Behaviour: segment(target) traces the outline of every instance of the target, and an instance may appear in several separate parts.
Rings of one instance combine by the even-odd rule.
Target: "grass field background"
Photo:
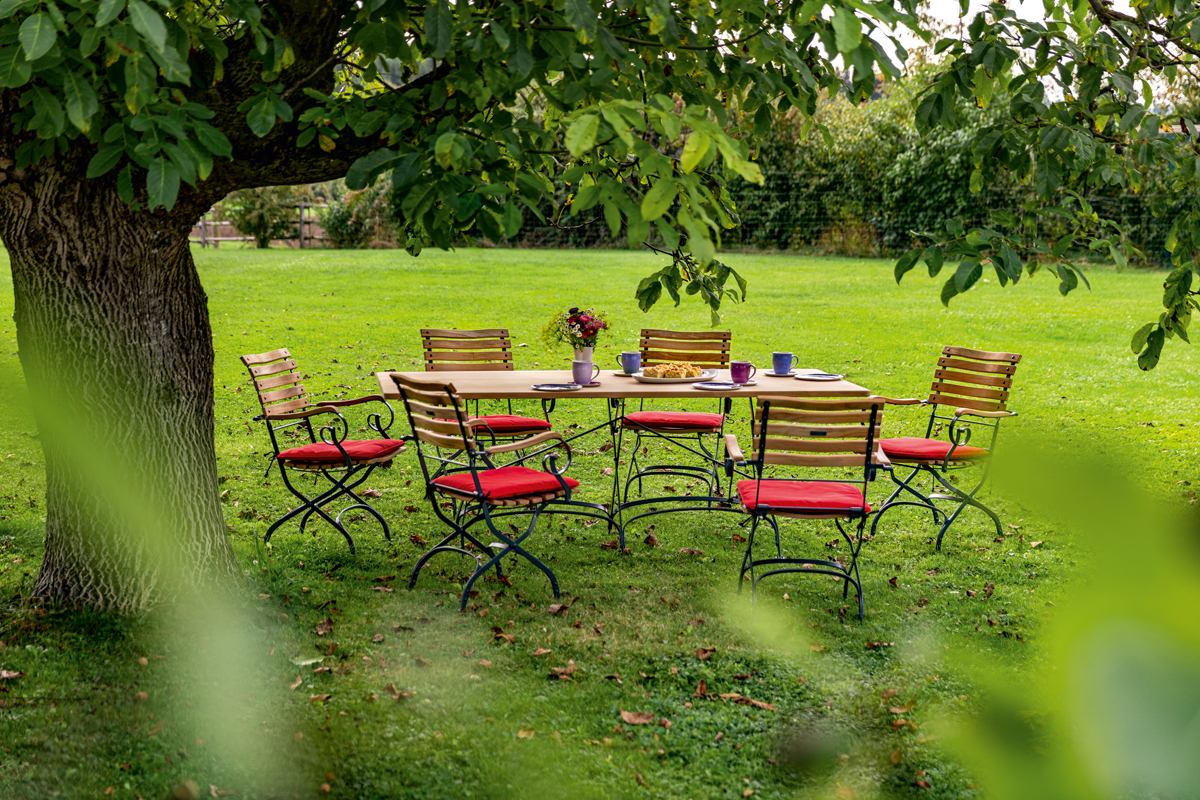
[[[216,443],[227,522],[248,583],[231,628],[254,642],[255,669],[237,678],[195,670],[203,644],[173,637],[169,612],[136,619],[32,608],[23,603],[39,565],[45,478],[35,422],[23,399],[7,263],[0,254],[0,587],[9,604],[0,627],[0,668],[26,673],[0,694],[0,794],[6,797],[159,797],[184,780],[249,797],[971,797],[981,793],[977,771],[952,748],[949,731],[978,712],[980,686],[961,662],[986,664],[1026,681],[1047,657],[1040,634],[1084,576],[1087,553],[1065,520],[1032,514],[1019,497],[987,495],[1009,526],[999,543],[985,517],[967,513],[936,554],[927,518],[899,512],[862,551],[867,618],[860,623],[830,579],[784,577],[768,583],[757,613],[735,591],[740,549],[734,515],[677,514],[652,520],[660,547],[643,544],[647,524],[629,531],[630,556],[600,549],[606,530],[556,516],[530,540],[530,549],[548,559],[572,605],[565,617],[547,614],[550,586],[526,565],[514,565],[511,587],[485,582],[470,614],[459,614],[455,597],[468,565],[444,555],[406,592],[407,570],[440,529],[421,493],[412,454],[372,478],[393,542],[365,521],[352,527],[360,552],[351,558],[340,536],[314,525],[315,538],[284,526],[265,549],[260,536],[291,501],[267,467],[268,441],[239,355],[289,346],[316,398],[371,393],[378,369],[418,369],[420,327],[509,327],[517,344],[516,368],[569,367],[569,351],[544,352],[539,335],[551,313],[576,305],[606,310],[615,329],[596,354],[602,366],[635,343],[640,327],[706,329],[709,313],[693,301],[638,312],[632,288],[663,260],[642,253],[487,250],[443,252],[196,250],[195,257],[209,297],[216,353]],[[1047,273],[1002,290],[993,278],[943,310],[937,300],[940,284],[914,272],[897,287],[888,261],[731,254],[726,259],[751,282],[747,303],[722,308],[736,357],[767,365],[772,350],[793,350],[802,365],[836,371],[884,396],[924,396],[939,349],[945,344],[1022,353],[998,458],[1034,445],[1049,453],[1087,451],[1107,458],[1162,501],[1187,505],[1199,444],[1192,397],[1200,354],[1172,341],[1158,371],[1140,373],[1127,346],[1132,330],[1158,313],[1162,273],[1093,268],[1092,288],[1063,299]],[[236,695],[245,710],[226,722],[248,743],[238,756],[216,745],[231,733],[196,712],[214,692]],[[608,456],[579,453],[571,469],[586,499],[606,499]],[[795,552],[830,553],[831,524],[784,522],[785,545]],[[598,422],[604,408],[563,400],[554,419],[559,427]],[[924,416],[912,409],[887,409],[886,435],[920,435]],[[738,693],[778,707],[774,710],[693,696],[701,679],[710,693]],[[619,711],[650,711],[667,725],[623,726]],[[735,407],[734,430],[746,438],[745,406]],[[573,661],[578,668],[569,682],[548,677]],[[314,627],[328,617],[334,632],[320,637]],[[497,645],[493,626],[516,638]],[[324,658],[298,668],[291,659]]]

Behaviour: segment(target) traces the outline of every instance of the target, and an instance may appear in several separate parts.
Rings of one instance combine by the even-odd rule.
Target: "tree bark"
[[[214,439],[212,338],[206,300],[188,247],[188,221],[131,209],[120,200],[111,181],[80,181],[77,172],[42,168],[27,183],[0,187],[0,237],[11,255],[19,355],[37,416],[47,471],[46,554],[33,595],[120,611],[140,610],[173,593],[172,583],[203,584],[210,575],[230,575],[234,560],[219,504]]]

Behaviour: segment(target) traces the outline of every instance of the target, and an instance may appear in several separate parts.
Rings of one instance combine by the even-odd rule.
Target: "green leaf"
[[[1138,365],[1141,370],[1149,370],[1154,368],[1158,364],[1162,348],[1165,341],[1165,332],[1163,328],[1157,326],[1148,336],[1146,342],[1146,350],[1138,357]]]
[[[153,49],[161,51],[166,41],[166,28],[161,16],[141,0],[128,0],[128,11],[130,21],[135,29],[152,45]]]
[[[155,158],[151,163],[147,175],[147,187],[149,198],[149,209],[152,211],[161,205],[168,211],[172,209],[176,201],[180,185],[180,175],[176,166],[160,156]]]
[[[18,45],[0,47],[0,87],[11,88],[17,88],[28,82],[32,73],[31,65],[24,55],[23,48]]]
[[[0,0],[0,20],[6,19],[14,14],[18,10],[29,3],[29,0]]]
[[[927,266],[929,277],[935,277],[940,271],[944,262],[944,254],[941,246],[933,245],[926,249],[922,257]]]
[[[95,24],[97,28],[106,25],[114,20],[124,9],[126,4],[125,0],[101,0],[99,9],[97,13]]]
[[[382,148],[356,160],[351,166],[347,172],[344,179],[348,188],[356,191],[365,188],[382,170],[384,164],[397,156],[394,151]]]
[[[506,236],[510,238],[514,236],[520,229],[522,224],[522,217],[520,211],[515,203],[511,200],[506,203],[501,215],[501,220]]]
[[[124,152],[124,145],[112,145],[99,150],[88,163],[86,177],[90,179],[105,174],[118,164]]]
[[[1123,246],[1119,244],[1112,244],[1109,248],[1111,257],[1115,263],[1118,270],[1123,271],[1127,266],[1126,254]]]
[[[67,71],[64,87],[67,100],[67,115],[70,121],[85,134],[89,130],[91,119],[98,109],[98,103],[97,96],[91,85],[77,74]]]
[[[676,196],[678,189],[674,181],[668,178],[660,178],[657,182],[653,185],[643,198],[641,206],[641,212],[643,220],[652,221],[657,219],[670,208]]]
[[[576,29],[578,40],[582,43],[587,43],[595,40],[597,35],[598,16],[587,0],[565,0],[565,15],[568,23]]]
[[[897,283],[900,283],[903,276],[915,266],[921,254],[920,248],[909,251],[902,255],[895,265],[894,270],[894,276]]]
[[[134,203],[134,198],[132,182],[132,166],[127,164],[118,175],[117,188],[118,194],[125,203],[130,204]]]
[[[47,53],[54,46],[57,36],[52,19],[49,14],[39,13],[26,18],[20,27],[18,38],[25,52],[27,61],[36,60]]]
[[[650,222],[641,219],[635,220],[629,219],[627,222],[627,243],[630,249],[634,249],[641,245],[649,234]]]
[[[591,150],[594,144],[600,120],[599,116],[595,114],[587,114],[576,119],[568,130],[564,141],[568,150],[575,156],[581,156]]]
[[[981,192],[983,187],[983,174],[981,170],[976,169],[971,172],[969,183],[969,191],[974,194]]]
[[[1136,355],[1141,353],[1147,342],[1149,335],[1156,324],[1152,322],[1144,325],[1134,333],[1131,342],[1131,350]]]
[[[435,59],[441,59],[450,49],[453,43],[453,34],[454,20],[449,6],[445,0],[436,0],[426,5],[425,20],[425,33],[431,57]]]
[[[684,173],[690,173],[696,166],[707,152],[709,148],[711,140],[707,134],[700,131],[693,131],[689,136],[683,150],[680,162],[680,167]]]
[[[940,294],[940,300],[944,306],[948,306],[951,299],[959,293],[957,287],[955,278],[951,276],[945,283]]]
[[[247,123],[256,136],[263,137],[273,128],[276,119],[275,108],[269,93],[263,93],[251,106],[247,115]]]
[[[228,139],[221,131],[205,122],[193,120],[193,126],[199,142],[210,152],[214,155],[228,158],[232,156],[232,146]]]
[[[1059,264],[1056,269],[1060,279],[1060,283],[1058,288],[1061,295],[1065,296],[1078,286],[1078,278],[1074,269],[1065,264]]]
[[[954,280],[958,293],[963,293],[967,291],[979,280],[982,275],[982,263],[968,259],[961,262],[955,272]]]
[[[1005,271],[1016,283],[1021,273],[1021,260],[1007,243],[1001,244],[1001,254]]]
[[[832,21],[837,49],[841,53],[849,53],[857,48],[861,43],[863,37],[861,23],[851,9],[845,6],[839,6],[835,12]]]

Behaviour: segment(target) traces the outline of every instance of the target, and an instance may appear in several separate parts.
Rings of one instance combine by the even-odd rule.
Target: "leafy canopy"
[[[647,309],[665,293],[678,303],[681,291],[701,297],[716,314],[723,296],[744,296],[746,282],[713,257],[722,232],[737,214],[725,188],[726,176],[763,180],[746,146],[750,134],[768,131],[773,117],[794,107],[811,116],[822,92],[835,91],[844,81],[828,58],[841,52],[858,96],[874,91],[877,70],[894,77],[899,70],[876,41],[885,37],[878,23],[916,25],[915,0],[894,3],[828,2],[560,0],[407,3],[391,0],[344,3],[325,51],[313,54],[319,26],[285,24],[304,9],[288,2],[141,0],[0,0],[0,91],[18,92],[21,111],[10,122],[24,137],[16,156],[21,168],[78,147],[89,153],[87,177],[117,173],[120,195],[129,203],[168,210],[235,155],[232,141],[286,131],[300,159],[353,154],[347,184],[361,188],[385,173],[406,195],[401,211],[406,245],[415,255],[424,245],[449,246],[456,232],[474,225],[495,240],[517,232],[522,204],[533,210],[552,191],[552,180],[565,180],[573,190],[552,224],[605,224],[635,247],[653,240],[673,261],[637,287],[638,304]],[[236,119],[214,118],[213,89],[236,100]]]

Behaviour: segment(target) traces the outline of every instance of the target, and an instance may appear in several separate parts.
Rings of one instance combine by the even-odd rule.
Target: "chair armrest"
[[[741,463],[746,461],[735,434],[725,434],[724,437],[725,450],[729,457],[734,462]]]
[[[555,440],[563,441],[562,435],[555,431],[545,431],[540,433],[519,441],[483,448],[489,454],[498,454],[516,451],[539,445],[545,442]]]
[[[984,411],[965,408],[957,408],[954,413],[955,418],[964,415],[969,415],[987,418],[1003,418],[1011,416],[1016,416],[1018,412],[1002,411]]]
[[[923,405],[927,403],[927,399],[911,398],[904,398],[900,399],[892,398],[883,398],[884,402],[889,405]]]
[[[315,406],[296,412],[280,414],[266,414],[265,418],[269,420],[284,420],[301,419],[319,414],[330,413],[340,416],[336,409],[327,406],[323,404]]]
[[[386,402],[385,398],[381,395],[370,395],[347,400],[322,400],[321,405],[337,407],[355,405],[370,401]]]
[[[877,444],[874,453],[874,461],[877,465],[886,469],[891,469],[892,464],[880,445]]]

